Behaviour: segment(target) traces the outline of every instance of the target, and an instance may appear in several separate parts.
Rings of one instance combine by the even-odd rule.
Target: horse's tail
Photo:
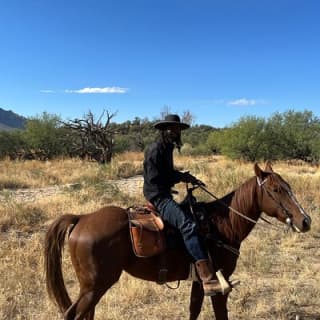
[[[62,254],[65,238],[68,228],[71,224],[75,224],[80,220],[80,216],[68,214],[60,217],[52,223],[46,234],[45,241],[44,258],[47,290],[50,298],[52,298],[57,304],[61,312],[64,313],[72,303],[65,286],[62,271]]]

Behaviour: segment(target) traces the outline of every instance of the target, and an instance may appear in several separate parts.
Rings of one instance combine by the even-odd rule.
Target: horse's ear
[[[263,173],[264,173],[262,169],[259,167],[258,163],[255,163],[254,165],[254,169],[256,176],[262,180],[263,180]]]
[[[269,172],[273,172],[273,170],[271,164],[272,164],[270,160],[269,159],[266,163],[265,171]]]

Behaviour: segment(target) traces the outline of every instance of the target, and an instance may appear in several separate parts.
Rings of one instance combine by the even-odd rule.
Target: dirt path
[[[13,190],[9,189],[1,190],[0,193],[0,202],[9,199],[14,199],[19,202],[31,202],[36,200],[40,198],[53,196],[67,191],[71,189],[77,188],[82,185],[78,183],[76,184],[56,185],[39,188],[25,189],[19,189]],[[143,178],[142,176],[135,176],[129,178],[117,180],[108,180],[109,183],[117,187],[120,191],[129,195],[129,196],[133,196],[140,192],[142,192]]]
[[[34,201],[40,198],[55,195],[64,192],[66,189],[71,188],[76,186],[78,184],[69,184],[65,185],[61,185],[49,186],[41,188],[23,189],[18,189],[14,190],[6,189],[1,191],[0,197],[0,201],[3,201],[7,199],[12,199],[13,197],[16,201],[23,202],[27,202]]]

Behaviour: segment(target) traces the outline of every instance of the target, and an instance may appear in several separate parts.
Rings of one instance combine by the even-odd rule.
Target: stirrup
[[[221,291],[222,295],[224,295],[228,293],[232,290],[232,285],[229,284],[229,283],[224,277],[221,270],[218,270],[216,273],[216,275],[221,287]]]
[[[214,296],[217,294],[222,293],[221,286],[220,282],[217,280],[210,280],[206,282],[202,282],[203,289],[204,291],[204,295],[207,296]]]

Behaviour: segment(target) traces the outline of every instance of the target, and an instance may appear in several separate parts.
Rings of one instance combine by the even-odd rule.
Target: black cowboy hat
[[[166,115],[164,120],[158,121],[160,122],[155,123],[154,127],[157,129],[162,130],[166,129],[169,125],[175,125],[181,128],[181,130],[184,130],[190,127],[189,124],[181,122],[180,118],[178,115],[174,114],[169,114],[167,115]]]

